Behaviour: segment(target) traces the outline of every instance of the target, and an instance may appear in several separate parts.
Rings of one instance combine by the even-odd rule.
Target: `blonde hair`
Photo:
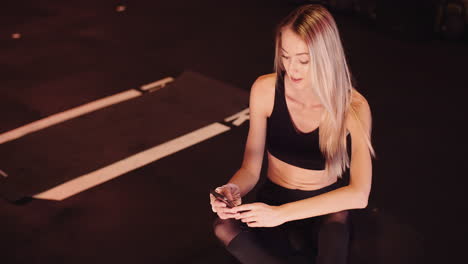
[[[286,28],[290,29],[305,41],[309,49],[311,65],[311,81],[313,85],[312,89],[325,109],[320,125],[319,135],[320,141],[320,148],[326,159],[326,168],[329,174],[341,177],[345,169],[349,167],[349,160],[346,143],[347,131],[345,121],[349,113],[358,120],[362,130],[362,120],[358,119],[357,110],[358,104],[352,100],[353,88],[351,77],[335,21],[326,8],[315,4],[300,6],[287,16],[278,26],[276,32],[275,70],[280,81],[284,80],[285,69],[281,60],[281,32]],[[374,157],[374,152],[370,140],[370,131],[363,131],[370,151]]]

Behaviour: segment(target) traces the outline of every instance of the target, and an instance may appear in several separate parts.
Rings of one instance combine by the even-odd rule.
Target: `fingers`
[[[239,196],[237,199],[236,197],[233,201],[234,205],[237,206],[241,205],[242,203],[241,199]]]
[[[230,208],[226,208],[227,207],[223,208],[217,208],[217,212],[218,216],[222,219],[225,219],[236,218],[238,214],[237,213],[233,213]]]
[[[250,211],[256,208],[257,205],[255,204],[243,204],[245,205],[241,205],[237,206],[234,208],[236,212],[249,211]]]
[[[213,203],[216,199],[211,193],[210,195],[210,203],[213,204]]]
[[[225,185],[222,186],[217,188],[216,187],[215,191],[223,195],[229,200],[233,201],[234,199],[233,200],[233,195],[231,190],[232,189]]]
[[[221,202],[215,198],[211,193],[210,195],[210,202],[212,209],[213,212],[217,212],[218,210],[218,208],[226,207],[226,204],[222,203],[224,202]]]
[[[230,189],[228,188],[224,188],[224,190],[228,190],[223,193],[226,197],[228,200],[232,201],[234,200],[233,195]]]
[[[241,215],[240,212],[250,211],[258,207],[258,203],[242,205],[241,200],[240,194],[236,185],[231,186],[227,185],[223,185],[223,186],[216,188],[215,191],[225,196],[230,200],[237,206],[233,208],[228,208],[226,204],[219,200],[214,196],[210,193],[210,202],[212,209],[212,211],[218,214],[219,218],[223,219],[227,219],[231,218],[240,219],[244,222],[248,223],[249,222],[255,221],[254,215],[250,213]]]
[[[238,215],[233,209],[229,208],[228,208],[226,204],[218,200],[214,197],[211,194],[210,196],[210,201],[212,209],[212,211],[218,214],[219,218],[224,219],[236,218]]]
[[[257,222],[251,222],[246,224],[250,227],[262,227],[262,225]]]
[[[224,207],[220,207],[216,209],[220,210],[218,211],[226,214],[231,214],[235,216],[240,214],[238,214],[238,213],[233,210],[233,208],[229,208],[225,206]]]
[[[210,195],[210,204],[213,212],[216,212],[217,202],[216,204],[216,199],[211,193]]]
[[[224,196],[229,200],[231,201],[233,200],[232,197],[233,197],[228,187],[227,189],[225,186],[220,186],[222,187],[218,187],[215,189],[215,193],[216,192]]]
[[[258,219],[256,212],[250,211],[246,211],[248,212],[238,213],[238,215],[236,217],[237,220],[240,220],[245,223],[255,222],[259,220]]]
[[[227,184],[216,188],[215,191],[225,196],[233,205],[233,206],[237,206],[241,204],[242,204],[242,199],[241,201],[240,193],[232,188],[230,184]],[[235,186],[237,185],[232,185]]]
[[[226,208],[226,204],[215,199],[215,200],[211,202],[211,207],[212,205],[213,212],[218,212],[224,208]]]
[[[237,219],[243,219],[252,217],[256,215],[255,212],[251,211],[245,211],[247,212],[238,213],[238,217],[235,218]]]
[[[246,223],[257,222],[257,220],[258,220],[256,216],[251,216],[253,217],[248,217],[240,219],[242,222]]]
[[[227,183],[227,184],[221,186],[216,189],[216,191],[221,193],[226,196],[229,200],[234,201],[235,201],[236,206],[237,205],[241,204],[241,198],[239,186],[238,186],[235,184],[231,183]]]

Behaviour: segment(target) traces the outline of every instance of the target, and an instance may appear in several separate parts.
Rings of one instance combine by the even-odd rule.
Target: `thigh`
[[[311,248],[311,247],[315,249],[318,245],[319,241],[318,242],[319,233],[322,227],[327,224],[335,222],[339,223],[348,224],[348,216],[349,212],[345,210],[346,211],[342,211],[325,215],[320,216],[302,220],[302,222],[300,225],[300,232],[302,232],[306,245],[306,247]]]
[[[298,221],[291,227],[290,232],[290,239],[292,244],[296,246],[294,248],[302,250],[303,248],[307,248],[311,247],[314,243],[316,239],[316,234],[317,226],[319,223],[319,218],[315,217],[311,218],[305,219]]]
[[[266,228],[251,228],[250,230],[255,233],[255,234],[262,246],[269,250],[269,251],[274,252],[278,256],[286,256],[290,255],[292,250],[291,245],[289,240],[288,225],[284,224],[279,226]]]

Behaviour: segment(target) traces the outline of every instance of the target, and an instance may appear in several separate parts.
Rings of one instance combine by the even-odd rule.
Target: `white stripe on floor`
[[[42,193],[32,196],[35,198],[53,200],[62,200],[122,175],[179,151],[205,140],[230,130],[230,127],[218,123],[214,123],[159,145],[119,161],[103,168],[81,176],[67,182]]]
[[[31,123],[7,132],[0,134],[0,144],[17,139],[26,135],[37,131],[80,116],[106,107],[108,106],[126,101],[142,95],[142,92],[135,89],[131,89],[120,93],[97,100],[50,116]],[[153,92],[163,88],[167,84],[175,80],[171,77],[167,77],[160,80],[141,86],[140,89],[146,92]]]
[[[167,77],[160,80],[144,85],[143,85],[139,88],[144,91],[150,91],[152,92],[160,89],[165,87],[165,85],[169,83],[174,81],[174,78],[170,77]]]
[[[123,92],[110,96],[85,104],[50,116],[28,124],[13,130],[0,134],[0,144],[11,141],[26,135],[37,131],[54,125],[77,117],[106,107],[115,104],[140,96],[142,94],[140,91],[132,89],[127,91]]]
[[[238,126],[242,125],[245,121],[249,120],[250,116],[250,112],[249,108],[247,108],[229,117],[225,118],[224,122],[232,122],[233,125]]]

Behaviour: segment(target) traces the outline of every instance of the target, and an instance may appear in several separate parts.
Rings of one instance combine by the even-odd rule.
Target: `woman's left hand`
[[[236,219],[240,220],[245,223],[250,227],[274,227],[282,224],[285,222],[282,218],[280,214],[278,206],[272,206],[262,203],[253,203],[249,204],[245,204],[238,206],[234,207],[232,210],[237,212]]]

